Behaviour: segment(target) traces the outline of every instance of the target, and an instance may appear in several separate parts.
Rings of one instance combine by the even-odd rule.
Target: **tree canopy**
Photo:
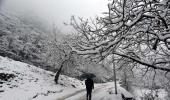
[[[78,35],[76,38],[77,42],[72,43],[73,48],[78,54],[87,55],[94,60],[100,61],[112,54],[116,55],[120,59],[127,58],[136,63],[146,66],[145,72],[150,68],[154,69],[158,69],[166,72],[170,72],[170,59],[169,61],[170,55],[170,26],[169,28],[170,20],[170,0],[112,0],[108,5],[108,12],[104,12],[104,17],[98,17],[95,19],[88,19],[86,20],[82,18],[77,19],[74,17],[72,17],[71,24],[77,31]]]

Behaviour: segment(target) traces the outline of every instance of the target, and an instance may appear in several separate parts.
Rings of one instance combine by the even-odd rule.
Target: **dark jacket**
[[[92,79],[91,78],[87,78],[85,81],[86,89],[92,91],[90,90],[94,89],[94,83]]]

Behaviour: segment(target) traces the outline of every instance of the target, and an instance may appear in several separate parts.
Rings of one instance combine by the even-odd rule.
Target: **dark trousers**
[[[87,90],[87,95],[86,96],[87,100],[91,100],[92,94],[92,90]]]

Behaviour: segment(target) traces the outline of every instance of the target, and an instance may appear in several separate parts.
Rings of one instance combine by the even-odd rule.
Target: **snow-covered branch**
[[[165,71],[169,71],[170,73],[170,68],[167,67],[170,63],[166,63],[166,66],[161,67],[157,65],[165,64],[164,62],[168,61],[170,53],[169,54],[170,46],[170,34],[169,36],[170,31],[169,27],[170,23],[170,9],[169,5],[168,0],[158,0],[155,3],[154,0],[113,0],[113,2],[108,4],[108,12],[106,12],[104,17],[95,19],[91,22],[87,20],[80,19],[79,21],[75,19],[72,24],[75,29],[77,30],[79,39],[76,40],[79,42],[75,42],[72,48],[72,50],[77,52],[78,54],[87,55],[91,55],[94,59],[99,57],[104,58],[111,54],[116,54],[123,57],[130,59],[138,63],[153,69],[159,69]],[[164,58],[164,61],[157,61],[158,58]],[[133,55],[128,54],[128,52],[133,52]],[[137,56],[142,59],[136,59]]]

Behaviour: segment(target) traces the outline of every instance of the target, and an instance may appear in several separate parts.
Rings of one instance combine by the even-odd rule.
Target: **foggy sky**
[[[70,17],[73,15],[86,18],[93,17],[97,16],[95,15],[100,15],[102,12],[107,11],[107,6],[108,0],[4,0],[6,1],[2,4],[6,7],[3,7],[10,10],[14,10],[19,13],[23,13],[27,12],[27,11],[36,13],[39,16],[43,18],[52,24],[52,23],[56,23],[57,26],[63,31],[67,30],[68,29],[64,28],[66,26],[63,26],[63,22],[68,22],[70,21]]]

